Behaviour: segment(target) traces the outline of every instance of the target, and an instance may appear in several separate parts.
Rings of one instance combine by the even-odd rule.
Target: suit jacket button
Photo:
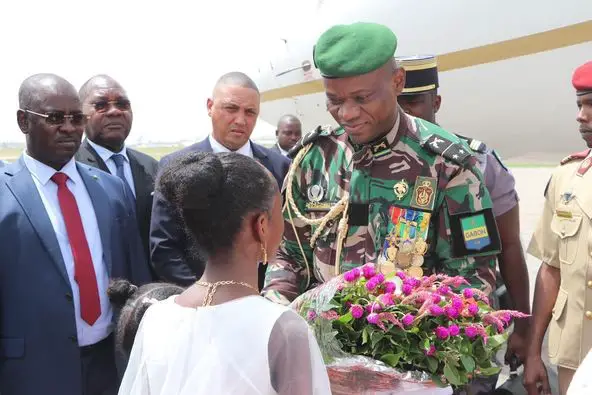
[[[66,300],[71,301],[73,301],[73,297],[71,293],[67,293],[65,296]]]
[[[587,286],[588,288],[592,288],[592,280],[591,280],[587,282]]]
[[[586,318],[591,319],[592,319],[592,311],[586,311],[585,314]]]

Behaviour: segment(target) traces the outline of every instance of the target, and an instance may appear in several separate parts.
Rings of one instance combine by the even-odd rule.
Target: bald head
[[[19,107],[22,109],[29,109],[33,110],[38,109],[42,102],[49,96],[67,96],[79,98],[73,85],[63,78],[54,74],[45,73],[41,74],[36,74],[29,77],[23,81],[20,87],[18,96],[19,100]]]
[[[278,122],[276,133],[278,145],[285,151],[289,151],[300,139],[302,135],[302,129],[300,120],[296,116],[289,114],[285,114],[287,115],[282,116]]]
[[[300,123],[299,119],[295,116],[290,114],[286,114],[281,117],[278,122],[278,128],[279,128],[283,125],[292,123],[296,124],[300,124]]]
[[[227,86],[240,87],[254,90],[259,94],[258,88],[254,81],[248,76],[241,72],[229,72],[220,77],[216,83],[214,89],[213,94],[214,98],[215,98],[220,89]]]
[[[110,76],[101,74],[92,77],[83,84],[79,91],[79,95],[82,102],[85,102],[90,94],[92,94],[95,90],[100,89],[117,89],[125,93],[125,91],[121,85],[114,79]]]

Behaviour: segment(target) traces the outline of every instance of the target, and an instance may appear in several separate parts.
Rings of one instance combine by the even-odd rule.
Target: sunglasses
[[[21,111],[36,115],[40,117],[45,118],[46,122],[51,125],[61,125],[65,123],[66,119],[69,119],[72,125],[76,125],[77,126],[85,124],[87,120],[87,116],[82,113],[66,114],[63,112],[58,111],[45,113],[39,113],[26,109],[21,109]]]
[[[131,109],[131,104],[129,100],[125,99],[121,99],[112,101],[102,100],[98,101],[91,103],[91,104],[97,112],[106,112],[109,108],[111,104],[116,108],[121,111],[127,111]]]

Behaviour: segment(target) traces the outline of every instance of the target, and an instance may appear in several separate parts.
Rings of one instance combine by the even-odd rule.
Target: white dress
[[[571,382],[566,394],[569,395],[588,395],[592,394],[592,350],[588,352],[588,353],[582,362],[579,366],[574,375]]]
[[[194,308],[183,307],[175,303],[175,295],[148,308],[142,320],[131,353],[118,395],[213,395],[222,394],[245,395],[331,395],[330,384],[318,345],[306,322],[298,314],[286,307],[271,302],[259,296],[248,296],[218,305]]]

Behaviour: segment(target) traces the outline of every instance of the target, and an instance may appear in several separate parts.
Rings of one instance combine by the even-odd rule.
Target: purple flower
[[[367,290],[371,291],[375,289],[378,285],[378,283],[374,278],[366,282],[365,286]]]
[[[357,304],[353,304],[350,309],[351,313],[354,318],[358,319],[362,317],[364,313],[364,310],[362,306]]]
[[[385,279],[385,278],[384,274],[379,272],[371,279],[377,281],[378,284],[383,283]]]
[[[463,302],[461,298],[457,296],[454,296],[452,299],[451,303],[454,308],[458,310],[462,310],[463,306]]]
[[[435,331],[437,337],[442,340],[446,340],[449,336],[449,331],[446,327],[440,326],[438,326]]]
[[[437,305],[433,305],[429,308],[431,316],[439,316],[443,314],[444,314],[444,309],[441,307]]]
[[[316,312],[312,310],[309,310],[307,313],[307,317],[308,321],[310,321],[314,320],[317,316]]]
[[[473,303],[471,303],[468,307],[468,311],[471,316],[475,316],[479,311],[479,307],[477,304]]]
[[[394,304],[394,302],[392,298],[393,295],[390,293],[386,293],[379,296],[379,301],[386,306],[390,306]]]
[[[422,284],[420,280],[413,277],[409,277],[404,280],[404,284],[408,284],[412,286],[413,287],[417,287]]]
[[[424,352],[426,356],[430,356],[434,355],[436,350],[434,345],[432,344],[431,344],[429,349],[425,350],[424,351]]]
[[[368,315],[367,320],[369,323],[374,324],[378,324],[379,322],[379,314],[375,313],[372,313]]]
[[[473,289],[469,288],[467,288],[463,290],[463,296],[468,299],[473,298],[474,294]]]
[[[432,298],[433,303],[437,304],[441,302],[442,299],[441,296],[437,295],[438,294],[434,294],[433,293]]]
[[[391,293],[395,291],[396,289],[396,285],[394,282],[388,281],[384,283],[385,290],[387,293]]]
[[[398,271],[396,274],[396,276],[400,278],[401,280],[405,280],[406,278],[406,276],[404,272],[402,271]]]
[[[440,293],[442,295],[447,295],[450,291],[450,287],[446,286],[447,285],[443,285],[438,288],[438,293]]]
[[[403,317],[402,322],[405,326],[410,326],[413,322],[415,318],[412,314],[407,314]]]
[[[376,272],[374,268],[374,266],[367,264],[362,267],[362,272],[365,278],[369,280],[370,279],[374,276],[375,276]]]
[[[344,274],[344,280],[348,282],[355,282],[360,276],[361,275],[360,270],[359,268],[355,268],[345,273]]]
[[[510,313],[504,312],[499,315],[499,318],[505,323],[503,324],[508,324],[510,321],[512,317]]]
[[[459,335],[460,331],[460,329],[457,325],[453,324],[449,326],[448,329],[450,336],[455,336]]]
[[[472,326],[468,326],[465,328],[465,332],[466,336],[470,338],[470,339],[475,338],[478,334],[478,329]]]
[[[449,305],[445,307],[445,312],[449,319],[454,319],[458,318],[459,314],[460,314],[459,310],[454,307],[454,306]]]
[[[412,286],[408,284],[404,284],[402,290],[404,294],[408,296],[409,295],[413,292],[413,288]]]

